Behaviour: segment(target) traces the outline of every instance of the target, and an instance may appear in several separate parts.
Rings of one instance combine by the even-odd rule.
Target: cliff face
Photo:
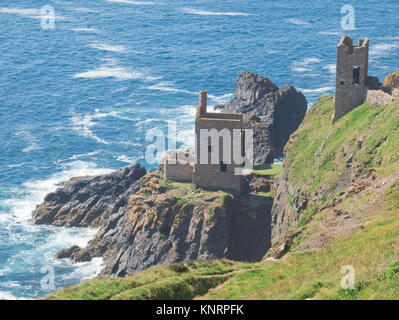
[[[141,166],[136,165],[105,176],[78,178],[65,183],[55,192],[48,195],[43,203],[38,206],[33,215],[36,223],[47,223],[58,226],[84,226],[101,227],[93,240],[89,242],[86,248],[72,247],[58,252],[56,258],[71,258],[74,262],[89,261],[94,257],[103,257],[105,265],[101,275],[125,276],[147,268],[153,265],[224,258],[249,261],[259,261],[270,246],[270,213],[272,202],[271,195],[258,191],[256,185],[263,184],[262,177],[252,176],[250,185],[255,186],[239,197],[233,192],[193,188],[189,182],[163,181],[162,167],[143,176],[144,170]]]
[[[280,177],[275,181],[275,199],[272,211],[272,241],[274,248],[270,251],[270,255],[279,256],[289,249],[301,251],[305,249],[322,247],[336,238],[345,237],[358,230],[363,219],[377,209],[376,204],[383,199],[382,194],[397,177],[397,154],[394,147],[399,123],[397,115],[397,99],[391,104],[377,109],[366,103],[356,108],[332,125],[329,121],[334,109],[334,97],[327,95],[322,97],[308,112],[301,126],[291,137],[285,148],[286,157]]]
[[[307,108],[307,102],[305,97],[292,86],[286,85],[279,89],[275,84],[265,77],[247,72],[244,72],[238,77],[233,100],[225,105],[215,106],[225,112],[239,112],[244,114],[244,127],[254,130],[254,164],[258,165],[266,163],[272,163],[275,158],[283,155],[283,149],[290,136],[298,127],[304,118]]]

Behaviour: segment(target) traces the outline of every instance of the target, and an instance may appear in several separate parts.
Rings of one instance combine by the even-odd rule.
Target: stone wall
[[[170,151],[167,156],[164,160],[164,179],[169,180],[192,181],[193,179],[193,155],[190,153],[186,153],[179,151]]]

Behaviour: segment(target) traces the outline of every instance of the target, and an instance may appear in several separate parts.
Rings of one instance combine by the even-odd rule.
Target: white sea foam
[[[384,43],[380,44],[377,44],[371,47],[370,52],[370,57],[374,59],[377,58],[390,56],[392,52],[393,51],[399,48],[399,43]]]
[[[38,145],[36,137],[33,136],[29,131],[25,130],[21,130],[16,133],[15,136],[20,137],[22,137],[27,143],[29,145],[22,149],[22,152],[26,153],[30,153],[29,152],[41,149],[42,148]]]
[[[337,73],[336,72],[336,64],[330,64],[326,65],[322,68],[333,74]]]
[[[310,26],[310,23],[307,22],[303,20],[295,18],[292,18],[284,20],[292,24],[300,26]]]
[[[201,15],[228,16],[250,16],[251,14],[239,12],[220,12],[208,11],[200,10],[192,8],[182,8],[183,12],[192,14]]]
[[[301,67],[292,67],[292,70],[300,73],[303,73],[308,72],[313,70],[311,68]]]
[[[89,8],[79,7],[77,8],[72,8],[71,10],[73,11],[85,13],[98,13],[99,11]]]
[[[91,46],[89,47],[103,51],[113,52],[120,53],[124,53],[128,52],[128,50],[125,46],[121,45],[112,45],[101,43],[92,43],[88,45]]]
[[[157,90],[165,92],[179,93],[183,93],[195,96],[199,96],[199,92],[195,92],[183,89],[179,89],[174,87],[175,84],[172,82],[164,81],[147,87],[148,89],[153,90]],[[233,94],[226,94],[219,96],[213,95],[208,93],[208,98],[212,100],[218,104],[222,104],[228,102],[233,96]]]
[[[113,93],[125,91],[127,90],[127,87],[122,87],[112,90]]]
[[[76,78],[91,78],[95,79],[100,78],[114,78],[118,80],[131,80],[140,79],[146,81],[153,81],[161,78],[157,77],[149,76],[137,71],[135,71],[130,68],[119,65],[117,59],[101,59],[104,63],[104,64],[92,70],[87,71],[75,74],[73,77]]]
[[[304,93],[318,93],[327,92],[335,89],[333,88],[335,87],[320,87],[322,88],[312,89],[304,89],[298,88],[298,90],[302,91]]]
[[[32,8],[28,8],[8,7],[1,7],[0,9],[0,13],[13,14],[14,14],[34,19],[42,19],[43,15],[41,12],[41,9]],[[65,17],[56,15],[54,18],[56,19],[54,20],[64,21],[69,20]]]
[[[73,30],[71,31],[80,32],[84,32],[95,33],[99,33],[99,31],[95,28],[74,28],[70,30]]]
[[[218,104],[223,104],[228,102],[234,95],[235,94],[225,94],[220,96],[216,96],[211,94],[208,94],[208,97],[213,100]]]
[[[73,156],[68,159],[70,160],[75,160],[83,157],[87,157],[99,154],[101,151],[102,150],[98,150],[96,151],[82,154],[74,155]]]
[[[387,36],[383,37],[377,37],[376,40],[384,40],[386,41],[389,40],[387,41],[392,40],[399,40],[399,36]]]
[[[35,142],[31,142],[33,143],[31,144],[22,150],[22,152],[26,153],[30,153],[29,152],[41,149],[39,145]]]
[[[69,259],[63,259],[56,262],[58,265],[65,266],[74,266],[77,268],[73,272],[63,275],[62,278],[63,281],[69,281],[73,280],[77,278],[84,280],[91,279],[97,276],[101,270],[103,265],[103,259],[99,257],[95,257],[89,262],[83,262],[72,264]]]
[[[152,2],[137,1],[129,0],[106,0],[107,2],[120,3],[136,5],[153,5],[156,3]]]
[[[180,93],[184,93],[192,95],[196,95],[199,93],[195,92],[192,92],[187,90],[174,88],[174,84],[173,82],[169,82],[165,81],[154,85],[148,86],[148,89],[153,90],[157,90],[167,92]]]
[[[295,61],[293,64],[291,69],[294,71],[301,73],[310,72],[314,70],[314,64],[320,63],[320,59],[319,58],[315,58],[311,57],[313,58],[306,58],[299,61]]]
[[[96,175],[112,172],[108,169],[98,168],[94,163],[78,161],[63,164],[60,171],[44,179],[30,180],[12,192],[13,198],[1,201],[2,210],[0,217],[8,217],[1,221],[1,230],[9,233],[8,244],[23,247],[28,242],[35,245],[25,250],[20,250],[7,259],[6,264],[0,271],[0,275],[4,276],[15,273],[36,273],[44,265],[56,265],[62,263],[53,258],[54,253],[62,248],[77,245],[83,248],[93,238],[97,230],[80,228],[59,228],[51,226],[41,226],[32,224],[27,221],[31,218],[31,213],[38,203],[42,202],[46,194],[55,190],[60,182],[76,176]],[[95,276],[101,269],[101,259],[86,263],[73,265],[71,261],[61,262],[75,269],[72,273],[66,275],[56,274],[60,276],[70,278],[74,281]],[[1,284],[1,288],[27,288],[31,285],[21,281],[10,281]],[[6,291],[0,291],[0,299],[28,299]]]
[[[135,122],[138,120],[121,115],[119,111],[113,111],[105,113],[106,112],[100,112],[100,110],[95,108],[95,112],[90,114],[77,114],[73,113],[72,117],[70,119],[72,126],[73,130],[77,131],[80,135],[92,138],[100,143],[105,144],[109,144],[109,142],[95,135],[90,128],[96,125],[98,123],[94,120],[105,118],[108,117],[112,117],[127,121]]]
[[[10,168],[20,167],[24,165],[24,163],[19,163],[21,164],[10,164],[6,166]]]
[[[129,157],[125,155],[121,155],[117,157],[116,160],[122,162],[130,164],[132,164],[136,163],[138,158],[136,157]]]
[[[0,291],[0,300],[17,300],[18,298],[14,296],[11,292],[8,292]]]
[[[156,122],[160,122],[164,120],[160,119],[154,119],[149,118],[139,121],[138,120],[135,124],[135,126],[139,127],[149,123]]]
[[[318,34],[323,35],[340,35],[344,33],[340,31],[321,31],[319,32],[318,33]]]
[[[31,180],[24,183],[21,190],[15,192],[16,198],[8,199],[3,201],[5,207],[9,208],[8,215],[17,221],[25,221],[31,218],[31,213],[35,208],[38,203],[42,202],[46,194],[55,190],[59,182],[67,180],[71,177],[89,175],[95,175],[105,173],[109,173],[111,170],[99,168],[92,162],[75,161],[73,162],[67,163],[62,166],[63,171],[54,174],[46,179],[38,180]],[[2,213],[1,216],[7,216],[7,213]],[[20,197],[16,195],[21,194]]]
[[[73,127],[73,129],[83,136],[89,137],[92,138],[100,143],[105,144],[110,144],[106,140],[102,139],[94,134],[91,130],[90,128],[96,124],[93,120],[102,117],[103,114],[97,114],[93,115],[75,115],[70,119],[72,123]]]

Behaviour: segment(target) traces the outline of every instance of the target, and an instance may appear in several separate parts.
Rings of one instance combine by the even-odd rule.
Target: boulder
[[[390,95],[381,90],[368,90],[367,93],[367,102],[372,105],[376,108],[379,108],[383,106],[388,105],[393,102],[393,97]]]
[[[287,85],[279,89],[274,83],[265,77],[245,71],[241,74],[238,77],[233,99],[228,104],[216,106],[215,109],[220,109],[224,112],[244,113],[244,124],[245,128],[254,130],[254,164],[259,165],[273,162],[274,158],[279,157],[283,155],[284,146],[293,132],[298,128],[304,117],[307,109],[307,103],[306,99],[302,93],[296,90],[293,86]]]

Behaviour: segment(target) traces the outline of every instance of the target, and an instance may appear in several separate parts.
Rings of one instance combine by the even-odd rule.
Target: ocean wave
[[[31,152],[32,151],[40,150],[41,148],[37,143],[33,142],[33,143],[22,150],[22,152],[27,153]]]
[[[336,72],[336,64],[330,64],[323,66],[323,69],[328,70],[329,73],[335,74]]]
[[[109,144],[109,142],[97,136],[89,129],[97,124],[95,120],[104,118],[109,117],[113,117],[118,119],[132,122],[136,122],[138,120],[120,114],[122,113],[117,111],[106,112],[102,112],[101,113],[99,109],[95,109],[95,112],[90,114],[74,114],[70,119],[72,124],[72,128],[83,136],[86,136],[92,138],[100,143],[105,144]]]
[[[95,257],[97,258],[93,258],[90,262],[81,262],[73,264],[69,260],[64,260],[63,263],[75,267],[75,269],[73,272],[63,275],[62,278],[63,281],[72,281],[77,278],[83,280],[81,281],[91,279],[97,276],[101,270],[103,266],[103,258],[99,257]]]
[[[370,56],[373,60],[374,59],[382,57],[386,57],[391,55],[392,51],[399,48],[399,43],[383,43],[381,44],[377,44],[371,47],[370,52]]]
[[[250,16],[251,14],[239,12],[220,12],[208,11],[200,10],[192,8],[182,8],[183,12],[192,14],[201,15],[208,15],[213,16],[211,15],[218,16]]]
[[[61,165],[61,170],[46,178],[42,179],[29,180],[11,192],[12,198],[0,201],[1,212],[0,217],[8,217],[0,221],[0,236],[7,239],[6,246],[12,246],[20,249],[9,258],[1,263],[0,275],[7,277],[8,281],[0,284],[0,299],[30,299],[40,290],[40,280],[43,276],[40,271],[43,266],[57,267],[57,282],[61,277],[63,283],[70,284],[78,282],[86,278],[91,278],[100,272],[102,265],[101,260],[95,260],[82,264],[74,264],[70,261],[54,260],[54,253],[63,248],[75,245],[83,247],[92,239],[98,230],[93,229],[57,227],[45,225],[37,225],[30,223],[31,213],[39,203],[43,201],[46,194],[55,190],[61,181],[66,181],[72,177],[103,174],[111,172],[111,170],[97,167],[93,162],[74,161]],[[35,292],[29,297],[21,296],[14,292],[15,288]],[[26,279],[21,279],[19,275],[29,273]],[[2,245],[4,241],[0,241],[0,250]]]
[[[117,157],[116,156],[116,160],[122,162],[130,164],[135,164],[137,162],[138,158],[136,157],[129,157],[125,155],[121,155]]]
[[[200,92],[196,92],[183,89],[179,89],[174,87],[175,84],[172,82],[164,81],[147,87],[147,89],[152,90],[157,90],[165,92],[180,93],[184,93],[189,95],[198,96]],[[222,104],[227,102],[235,95],[231,94],[224,94],[220,96],[213,95],[208,93],[208,97],[211,101],[212,100],[218,104]]]
[[[37,204],[42,202],[46,194],[52,192],[57,188],[60,181],[65,181],[75,176],[94,175],[112,172],[108,169],[98,168],[94,163],[79,161],[75,161],[62,165],[63,171],[56,173],[45,179],[35,180],[29,180],[22,185],[22,190],[14,190],[15,198],[3,200],[1,204],[6,208],[8,208],[7,212],[3,212],[0,216],[8,216],[19,222],[28,220],[31,216],[31,213],[35,208]]]
[[[118,65],[117,59],[102,59],[106,63],[95,69],[79,73],[72,76],[75,78],[90,78],[94,79],[101,78],[114,78],[120,80],[133,80],[140,79],[146,81],[154,81],[160,79],[159,77],[149,76],[137,71],[135,71],[130,68]]]
[[[99,154],[102,150],[98,150],[93,152],[83,154],[73,155],[73,156],[68,159],[70,160],[75,160],[83,157],[87,157]]]
[[[156,84],[146,87],[150,90],[157,90],[167,92],[180,93],[184,93],[192,95],[198,95],[198,93],[196,92],[192,92],[187,90],[174,88],[173,85],[175,84],[172,82],[168,82],[164,81],[157,84]]]
[[[166,120],[158,119],[146,118],[148,119],[141,120],[136,122],[135,125],[135,126],[140,127],[146,124],[154,122],[161,122]]]
[[[310,72],[314,70],[314,66],[313,65],[321,62],[322,61],[318,58],[312,58],[306,58],[299,61],[295,61],[292,66],[291,68],[293,71],[301,73]]]
[[[90,8],[77,7],[79,8],[71,8],[72,11],[80,12],[85,13],[97,13],[101,12]]]
[[[70,30],[73,30],[71,31],[80,32],[86,32],[95,33],[99,33],[99,31],[95,28],[74,28]]]
[[[341,31],[319,31],[318,34],[323,35],[341,35],[344,33]]]
[[[75,115],[70,119],[72,123],[73,127],[73,129],[83,136],[89,137],[92,138],[98,142],[104,144],[108,144],[110,143],[105,140],[100,138],[93,133],[90,128],[95,125],[94,120],[103,117],[103,114],[97,114],[93,115]]]
[[[14,296],[11,292],[8,292],[0,291],[0,300],[18,300],[18,298]]]
[[[103,51],[113,52],[120,53],[124,53],[128,52],[128,50],[125,46],[121,45],[112,45],[101,43],[92,43],[88,45],[91,46],[89,47]]]
[[[291,19],[286,19],[285,21],[291,24],[301,26],[310,26],[311,24],[303,20],[295,18],[289,18]]]
[[[20,167],[24,165],[24,163],[19,163],[21,164],[10,164],[6,166],[10,168]]]
[[[320,87],[322,88],[312,89],[304,89],[298,88],[298,90],[303,92],[304,93],[319,93],[326,92],[336,89],[333,87]]]
[[[228,102],[234,95],[235,94],[225,94],[220,96],[216,96],[211,94],[208,94],[208,97],[212,100],[213,100],[218,104],[223,104]]]
[[[41,148],[37,142],[37,140],[30,132],[26,130],[21,130],[23,131],[19,131],[14,135],[18,137],[22,136],[24,140],[28,143],[28,146],[22,149],[22,152],[27,153],[31,152],[32,151],[40,150]]]
[[[42,19],[43,15],[41,11],[41,9],[32,8],[28,8],[8,7],[0,7],[0,13],[13,14],[19,15],[25,17],[35,19]],[[63,16],[61,16],[55,15],[54,19],[57,20],[61,21],[65,21],[70,20]]]
[[[378,40],[399,40],[399,36],[387,36],[383,37],[378,37],[374,39]]]
[[[152,2],[137,1],[129,0],[105,0],[108,2],[116,3],[120,3],[136,5],[153,5],[156,3]]]

